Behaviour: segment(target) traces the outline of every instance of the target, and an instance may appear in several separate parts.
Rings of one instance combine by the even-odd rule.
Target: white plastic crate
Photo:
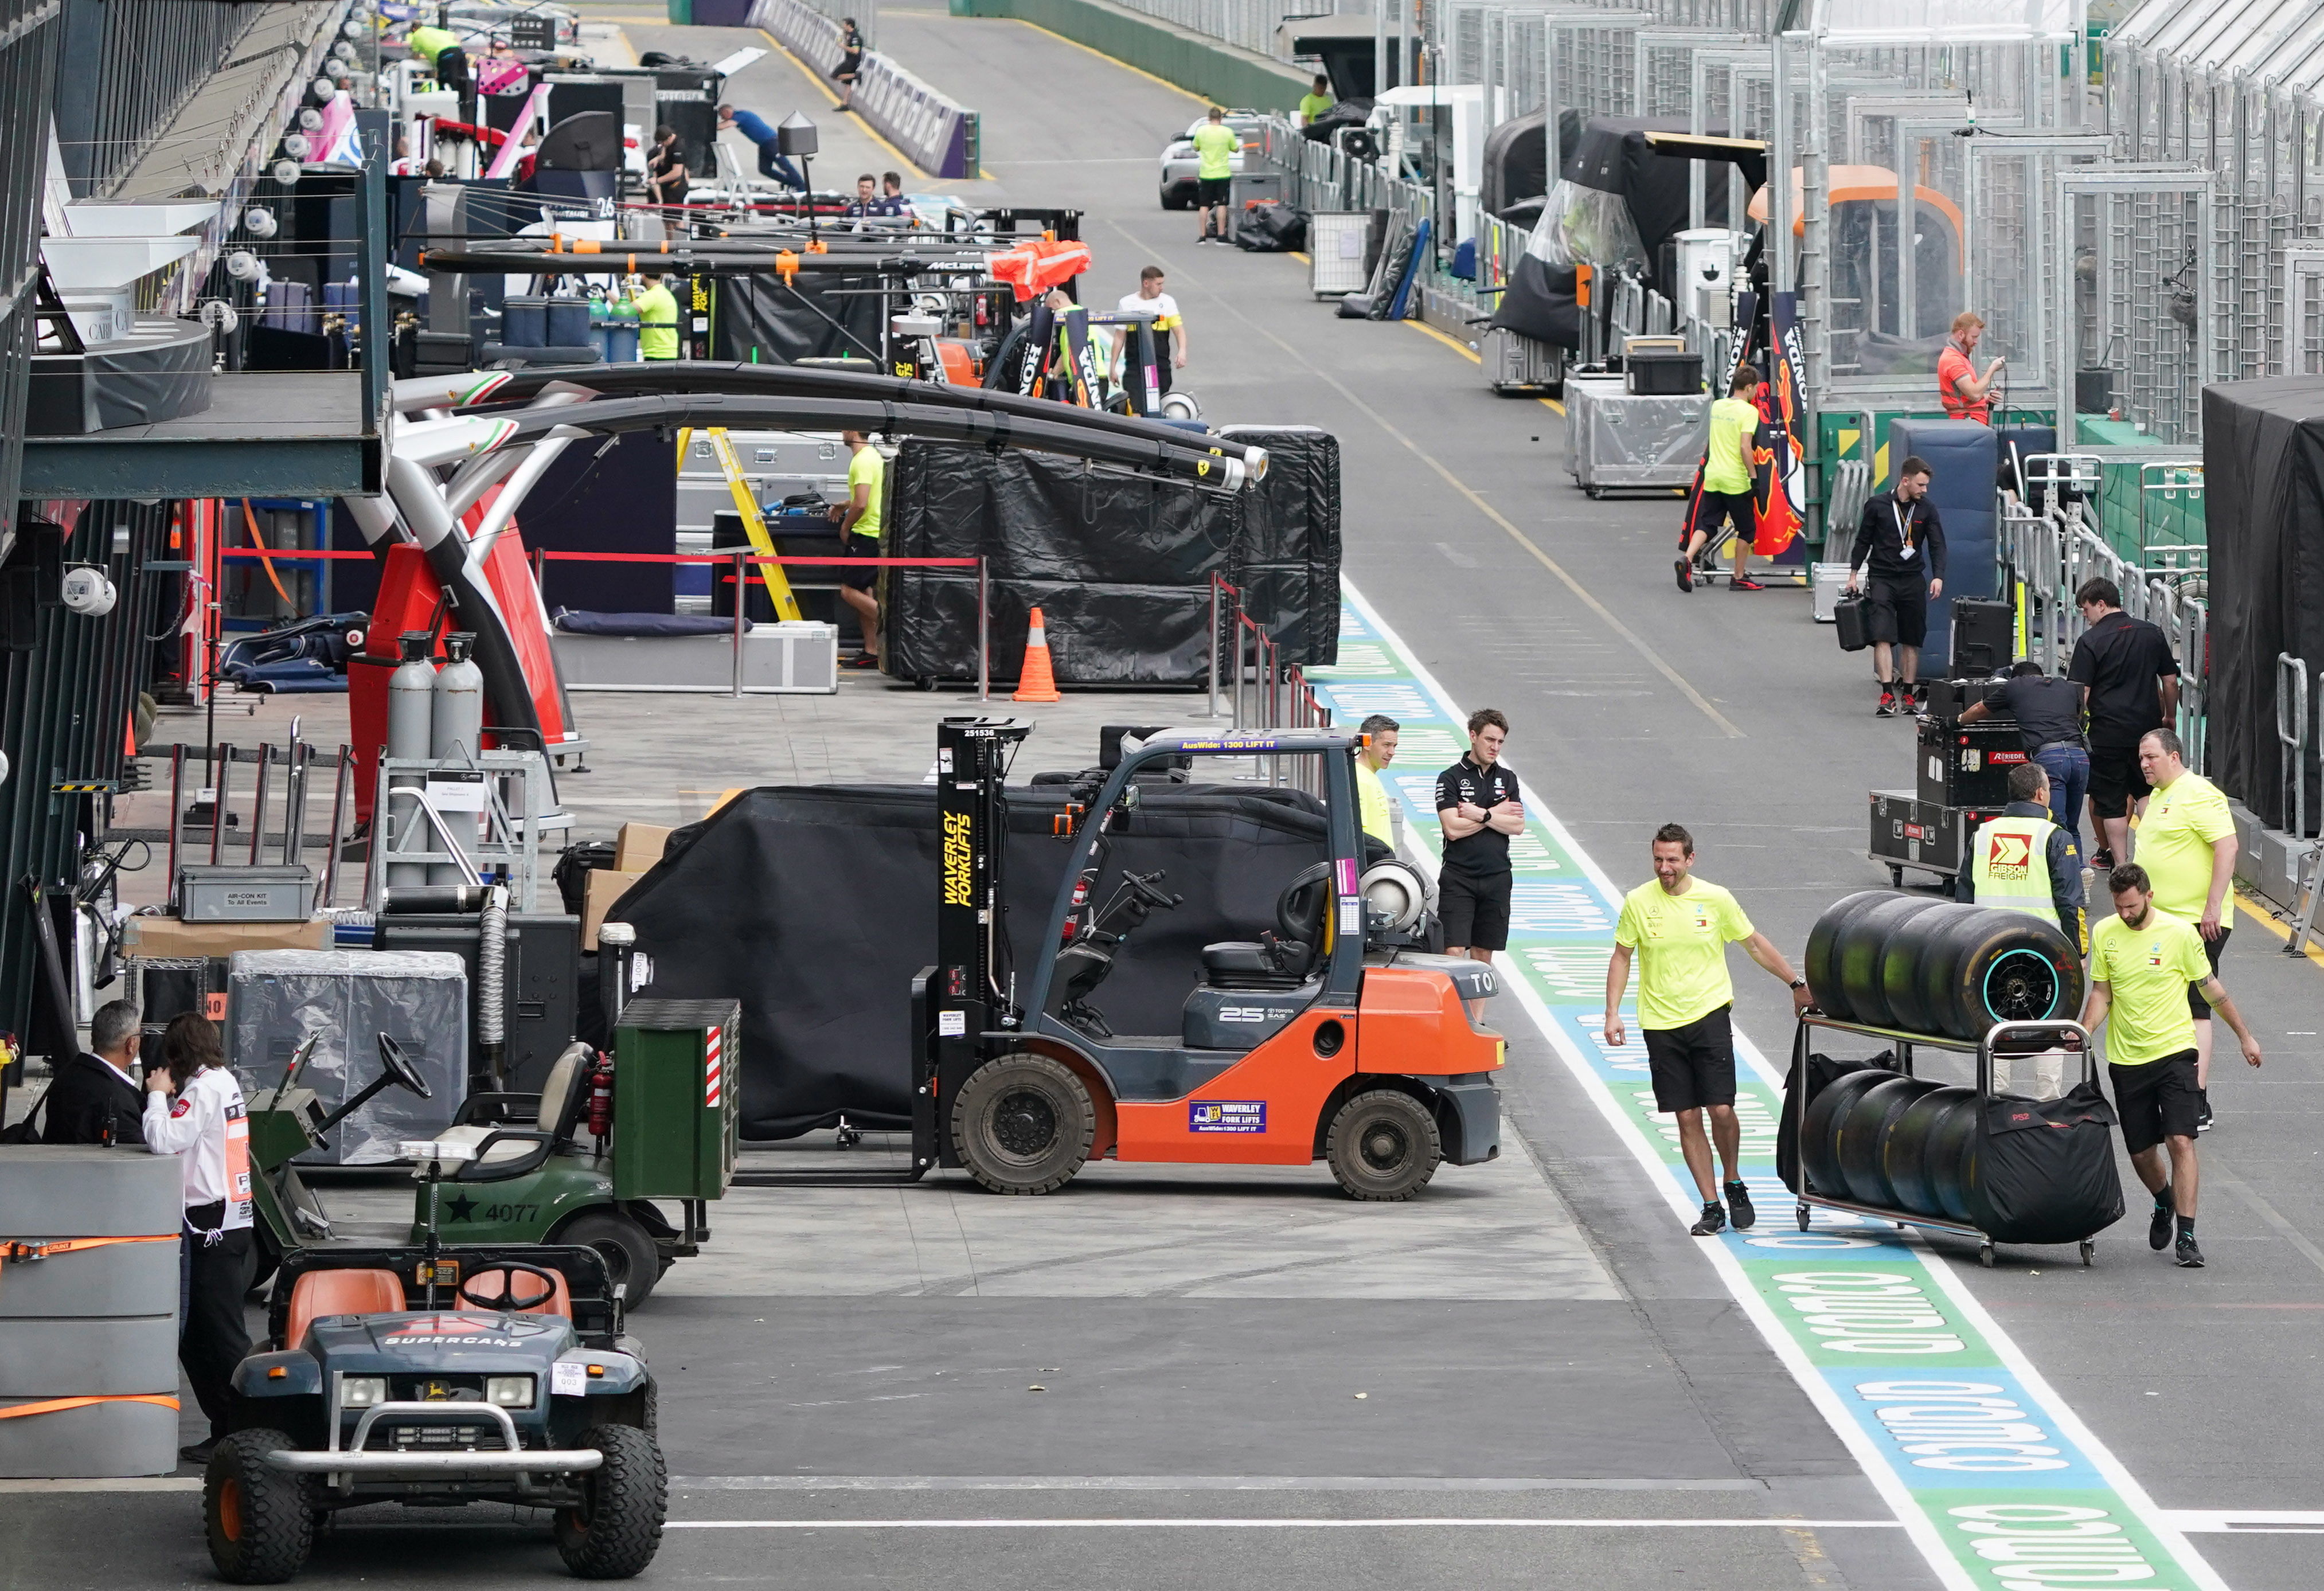
[[[1366,244],[1373,217],[1370,211],[1317,212],[1310,215],[1307,235],[1312,293],[1320,299],[1364,290],[1370,284],[1366,258]]]

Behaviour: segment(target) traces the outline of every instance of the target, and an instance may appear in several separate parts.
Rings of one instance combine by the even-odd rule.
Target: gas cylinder
[[[470,656],[475,638],[471,632],[455,632],[445,636],[446,664],[434,676],[429,757],[441,766],[475,767],[478,761],[484,717],[484,675]],[[455,811],[442,814],[446,825],[463,850],[473,857],[475,841],[484,819],[482,812]],[[429,864],[426,883],[455,886],[466,881],[459,868],[450,863]]]
[[[399,637],[400,665],[390,675],[385,754],[391,759],[423,761],[431,756],[431,733],[436,669],[431,658],[432,635],[426,631],[407,631]],[[391,775],[388,820],[392,843],[425,849],[412,825],[424,832],[426,825],[417,815],[418,796],[399,797],[394,791],[422,788],[425,777],[417,773]],[[385,882],[392,888],[428,883],[429,870],[421,863],[390,863]]]

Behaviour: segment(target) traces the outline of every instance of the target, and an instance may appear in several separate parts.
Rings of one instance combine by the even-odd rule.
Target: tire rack
[[[1980,1110],[1993,1099],[1993,1063],[1997,1047],[2038,1036],[2059,1041],[2051,1046],[2081,1053],[2083,1081],[2095,1083],[2097,1047],[2091,1035],[2077,1022],[2054,1020],[1997,1023],[1980,1040],[1970,1041],[1840,1020],[1811,1011],[1798,1018],[1802,1037],[1794,1048],[1794,1069],[1803,1079],[1807,1029],[1821,1028],[1876,1039],[1895,1045],[1900,1076],[1914,1077],[1913,1054],[1916,1048],[1939,1049],[1976,1055],[1976,1088]],[[1978,1238],[1979,1264],[1990,1269],[1994,1262],[1995,1240],[1974,1224],[1808,1191],[1808,1171],[1798,1136],[1804,1127],[1809,1101],[1802,1099],[1797,1110],[1792,1147],[1801,1182],[1794,1215],[1800,1232],[1809,1231],[1813,1209],[1825,1209],[1868,1219]],[[2092,1265],[2095,1238],[2087,1237],[2078,1241],[2079,1256],[2085,1266]]]

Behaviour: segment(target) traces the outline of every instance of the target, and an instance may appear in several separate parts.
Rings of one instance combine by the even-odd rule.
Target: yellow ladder
[[[706,431],[751,543],[763,556],[777,556],[777,549],[749,483],[744,478],[724,428],[707,428]],[[781,565],[768,564],[758,566],[760,576],[779,619],[796,621],[803,616]],[[686,438],[680,436],[681,459]],[[736,601],[742,602],[742,593],[738,590]]]

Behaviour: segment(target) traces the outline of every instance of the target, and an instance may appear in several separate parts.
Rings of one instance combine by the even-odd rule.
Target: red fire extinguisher
[[[613,1116],[613,1073],[611,1058],[601,1053],[595,1067],[590,1075],[587,1123],[590,1133],[602,1143],[609,1136]]]

